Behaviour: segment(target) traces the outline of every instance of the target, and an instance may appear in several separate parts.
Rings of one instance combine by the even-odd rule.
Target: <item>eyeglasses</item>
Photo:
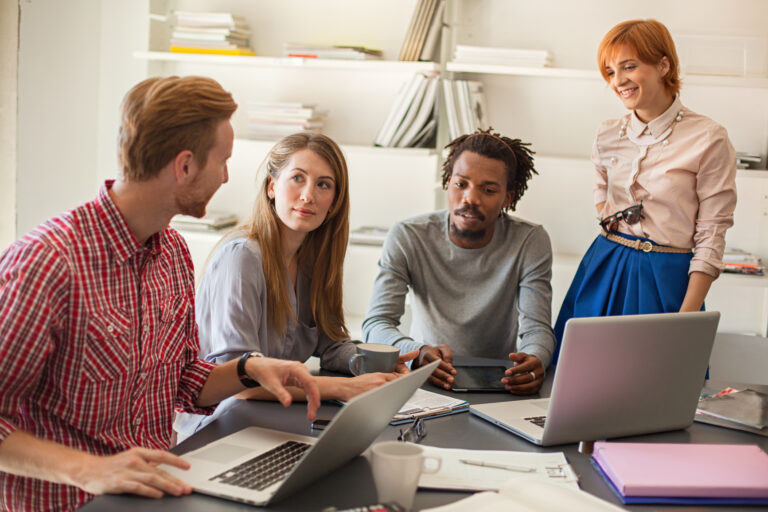
[[[419,443],[426,435],[426,430],[422,419],[419,418],[405,430],[401,429],[397,439],[398,441]]]
[[[620,222],[623,221],[629,225],[634,224],[645,218],[642,214],[643,207],[642,202],[640,204],[631,206],[625,209],[615,213],[599,221],[601,226],[606,231],[611,232],[615,232],[618,228]]]

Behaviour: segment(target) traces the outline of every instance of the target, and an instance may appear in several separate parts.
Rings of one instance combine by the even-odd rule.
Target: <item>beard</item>
[[[461,229],[453,222],[451,222],[449,227],[450,233],[453,237],[470,241],[482,240],[486,236],[487,230],[486,226],[475,230],[467,229]],[[471,213],[483,222],[487,218],[480,212],[472,206],[464,206],[464,207],[454,210],[454,215],[462,215],[466,213]]]
[[[201,218],[205,216],[206,212],[206,208],[210,197],[204,198],[200,196],[200,191],[197,190],[197,179],[194,179],[188,187],[176,193],[175,202],[178,210],[181,214]]]

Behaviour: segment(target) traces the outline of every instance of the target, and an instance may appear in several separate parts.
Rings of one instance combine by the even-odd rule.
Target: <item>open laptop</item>
[[[250,427],[215,441],[201,448],[181,455],[192,467],[186,471],[163,464],[163,469],[191,485],[197,492],[254,505],[265,505],[276,502],[339,467],[364,451],[384,430],[394,415],[426,380],[438,364],[438,360],[350,400],[336,415],[320,436],[316,438],[256,427]]]
[[[700,392],[703,385],[719,319],[719,312],[694,312],[581,318],[570,319],[566,325],[550,398],[508,401],[474,405],[469,409],[471,413],[538,445],[545,446],[641,434],[686,428],[692,424]]]

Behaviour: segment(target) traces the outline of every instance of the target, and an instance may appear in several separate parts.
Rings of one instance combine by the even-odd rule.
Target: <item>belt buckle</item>
[[[652,251],[653,246],[649,241],[645,241],[640,244],[640,248],[642,251],[647,253]]]

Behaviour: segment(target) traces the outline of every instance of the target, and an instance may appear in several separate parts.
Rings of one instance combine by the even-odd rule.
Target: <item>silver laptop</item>
[[[719,319],[719,311],[582,318],[571,318],[566,325],[550,398],[507,401],[476,405],[469,408],[471,413],[536,444],[545,446],[626,436],[686,428],[692,424],[700,392],[703,385]]]
[[[276,502],[339,467],[364,451],[383,431],[396,413],[425,381],[440,362],[436,361],[421,368],[352,399],[337,413],[322,435],[317,438],[256,427],[247,428],[213,442],[201,448],[181,455],[192,467],[186,471],[163,464],[163,469],[191,485],[197,492],[254,505],[265,505]]]

